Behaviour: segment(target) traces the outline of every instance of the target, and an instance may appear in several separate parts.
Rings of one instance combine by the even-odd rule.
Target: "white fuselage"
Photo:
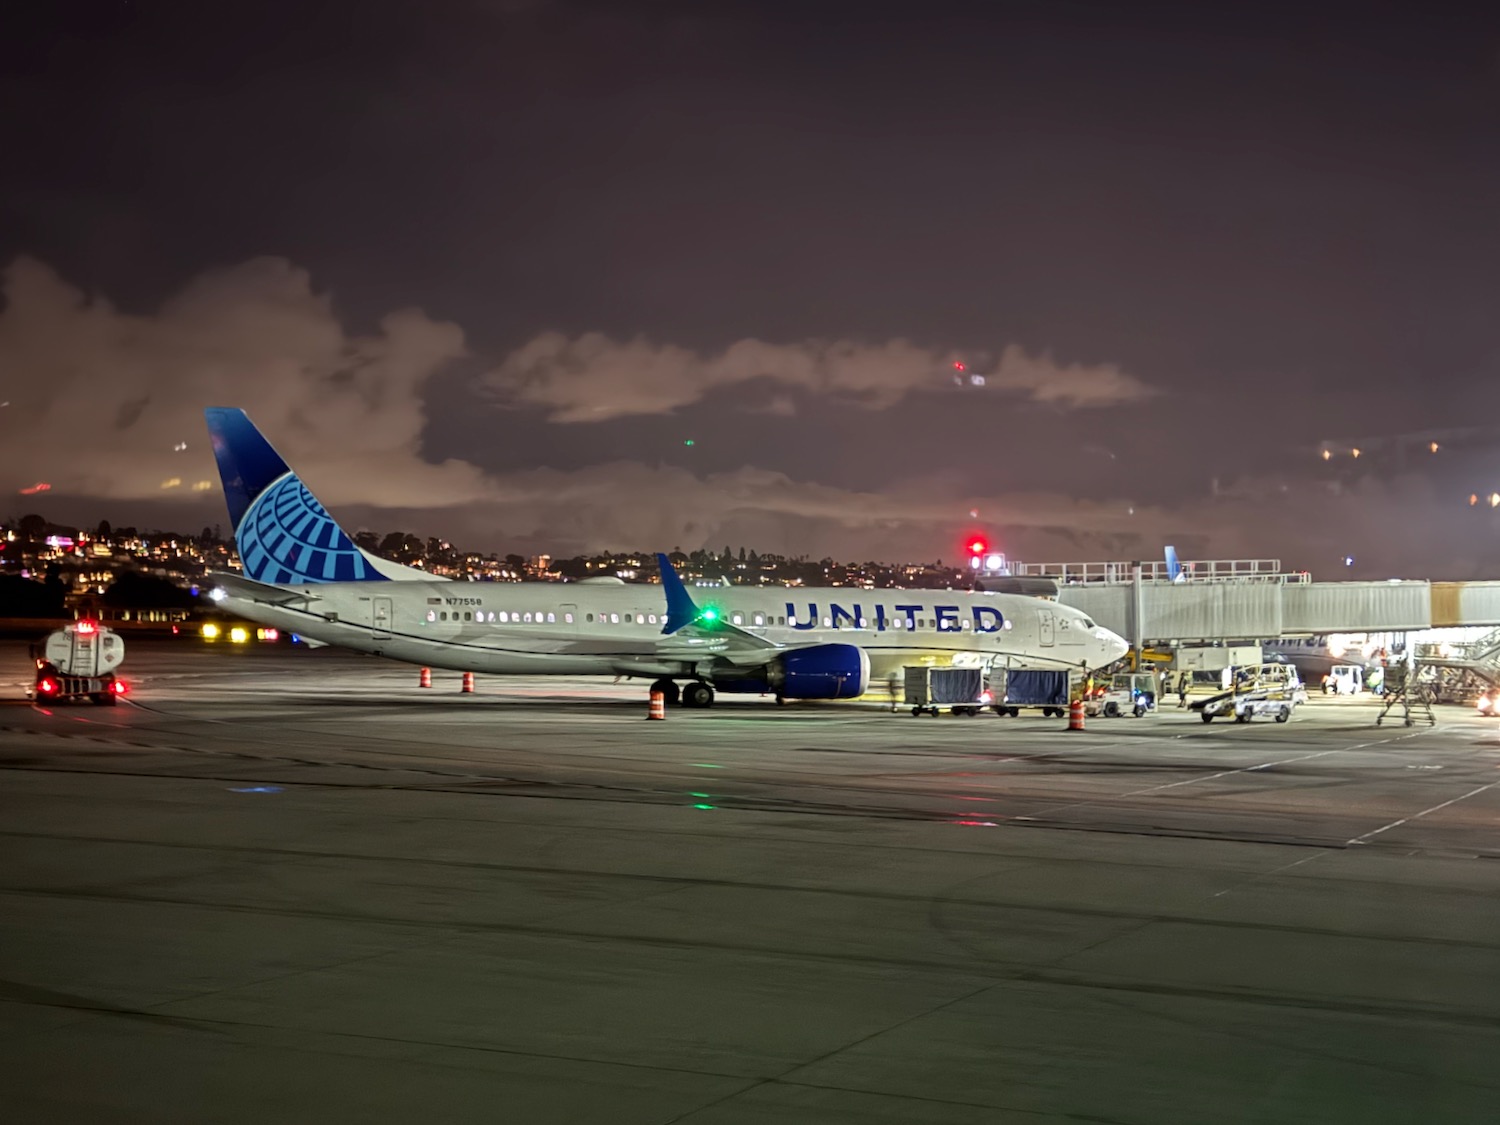
[[[493,583],[391,581],[335,583],[280,587],[287,593],[308,596],[277,605],[231,592],[220,600],[226,610],[315,641],[427,666],[492,674],[685,676],[709,675],[718,657],[713,646],[663,636],[665,601],[661,586],[581,583]],[[700,609],[712,608],[723,622],[787,647],[834,643],[858,645],[870,655],[873,679],[889,678],[901,665],[924,662],[981,664],[1015,668],[1098,668],[1123,656],[1126,643],[1076,610],[1046,600],[1011,594],[951,591],[720,587],[690,589]]]

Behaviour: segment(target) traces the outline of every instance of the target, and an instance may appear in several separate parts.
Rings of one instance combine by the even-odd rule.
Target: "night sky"
[[[1157,558],[1168,541],[1186,558],[1269,556],[1322,577],[1500,576],[1500,345],[1500,10],[1272,4],[649,4],[511,0],[294,3],[58,2],[7,14],[0,49],[0,402],[0,515],[197,528],[226,519],[201,420],[204,405],[242,405],[344,523],[443,535],[466,547],[512,551],[745,546],[813,557],[952,560],[971,530],[1027,561]]]

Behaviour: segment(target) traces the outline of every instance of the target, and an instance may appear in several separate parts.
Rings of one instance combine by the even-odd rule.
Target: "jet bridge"
[[[1500,582],[1431,582],[1424,580],[1315,582],[1307,572],[1290,572],[1276,559],[1241,559],[1183,563],[1174,580],[1162,563],[1106,562],[1095,563],[1013,564],[1011,572],[1020,578],[1050,578],[1058,584],[1058,601],[1085,612],[1098,623],[1121,634],[1138,647],[1154,643],[1209,642],[1341,632],[1406,632],[1432,628],[1500,625]]]

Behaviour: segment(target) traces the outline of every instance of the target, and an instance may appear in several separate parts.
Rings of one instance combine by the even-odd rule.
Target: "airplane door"
[[[1038,609],[1039,623],[1040,645],[1044,647],[1052,647],[1055,642],[1055,632],[1054,613],[1049,609]]]
[[[389,639],[391,635],[390,631],[392,618],[392,599],[387,596],[377,596],[372,599],[372,622],[374,638],[380,640]]]

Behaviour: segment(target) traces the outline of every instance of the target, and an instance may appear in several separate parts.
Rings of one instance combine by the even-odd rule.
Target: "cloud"
[[[700,400],[717,389],[762,379],[783,388],[836,397],[873,409],[888,408],[912,392],[952,390],[954,356],[898,339],[874,345],[842,341],[779,345],[752,339],[739,340],[716,354],[704,354],[672,344],[657,344],[641,337],[623,343],[596,332],[572,338],[549,331],[513,351],[484,381],[504,401],[542,407],[553,423],[598,422],[633,415],[664,414]],[[1115,365],[1060,365],[1047,354],[1033,356],[1015,344],[1005,348],[979,388],[965,380],[965,393],[1011,392],[1040,403],[1071,409],[1110,406],[1146,399],[1156,392]],[[791,400],[781,395],[778,410],[788,410]]]
[[[0,313],[0,397],[11,401],[0,417],[0,479],[8,492],[43,479],[60,492],[121,499],[157,495],[175,479],[185,491],[201,480],[218,481],[200,411],[207,405],[241,405],[331,503],[382,496],[399,505],[438,495],[451,504],[489,493],[481,471],[465,463],[430,464],[418,452],[424,424],[421,390],[431,376],[465,353],[462,331],[413,309],[390,312],[372,335],[352,335],[338,322],[327,296],[314,292],[309,275],[281,258],[262,258],[199,276],[150,315],[131,315],[71,287],[41,262],[22,257],[3,272],[4,309]]]
[[[497,473],[458,459],[432,463],[423,454],[427,384],[467,353],[461,329],[411,309],[389,313],[368,333],[349,331],[305,272],[280,259],[265,258],[201,275],[152,311],[126,312],[70,286],[40,262],[22,258],[4,271],[0,329],[0,461],[0,483],[13,514],[35,509],[60,520],[144,522],[187,528],[223,520],[222,499],[201,416],[204,405],[243,405],[341,522],[442,535],[479,550],[553,551],[745,545],[783,554],[898,560],[954,558],[977,510],[990,539],[1013,556],[1035,561],[1154,558],[1172,541],[1185,557],[1276,557],[1329,577],[1346,553],[1385,574],[1427,574],[1436,543],[1448,576],[1484,573],[1494,530],[1487,513],[1421,479],[1340,479],[1323,488],[1272,480],[1226,481],[1213,499],[1186,493],[1164,506],[1036,492],[982,495],[967,472],[901,473],[889,489],[841,488],[749,466],[708,474],[632,461]],[[950,386],[943,357],[905,343],[779,347],[746,340],[706,362],[683,348],[614,344],[602,337],[540,337],[529,346],[530,370],[551,371],[560,356],[578,365],[575,382],[539,375],[530,393],[566,418],[584,406],[578,390],[595,387],[617,414],[635,412],[629,394],[661,412],[701,396],[705,388],[773,377],[765,410],[789,411],[798,392],[834,393],[868,404],[894,403],[934,371]],[[1140,395],[1139,385],[1111,367],[1064,367],[1011,348],[993,366],[986,382],[1039,401],[1091,406]],[[42,481],[51,489],[21,496]]]

